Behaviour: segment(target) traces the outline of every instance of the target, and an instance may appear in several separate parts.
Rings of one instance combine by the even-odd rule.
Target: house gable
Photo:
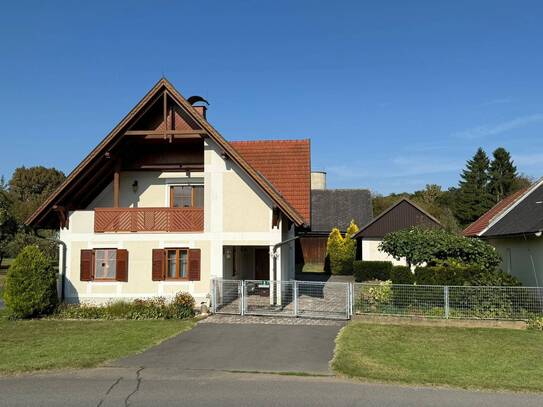
[[[104,190],[121,167],[123,170],[197,171],[203,169],[203,140],[208,137],[221,149],[224,160],[231,160],[244,171],[289,219],[299,226],[305,222],[304,218],[270,185],[268,181],[246,162],[244,158],[198,113],[164,77],[158,82],[136,106],[72,172],[60,186],[31,216],[26,223],[35,227],[57,227],[66,216],[68,211],[84,208]]]
[[[409,228],[415,226],[422,226],[432,228],[440,228],[441,224],[438,220],[412,202],[404,198],[384,212],[367,225],[361,228],[360,232],[355,235],[356,238],[381,238],[389,233]]]

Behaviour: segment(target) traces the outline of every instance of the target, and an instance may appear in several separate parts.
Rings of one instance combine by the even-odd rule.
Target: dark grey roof
[[[512,235],[516,235],[526,233],[535,233],[543,230],[543,183],[540,183],[540,185],[527,194],[518,204],[486,231],[481,235],[484,237],[492,237]],[[542,202],[538,204],[537,202]]]
[[[356,238],[371,237],[382,237],[389,233],[409,228],[415,226],[423,226],[431,228],[438,228],[442,226],[438,220],[414,203],[405,198],[399,201],[387,209],[371,222],[361,227],[361,231],[356,234]]]
[[[368,223],[373,218],[372,211],[373,213],[371,194],[369,190],[363,189],[331,189],[327,190],[311,190],[311,232],[324,232],[329,233],[334,227],[338,227],[344,233],[352,219],[359,226]]]

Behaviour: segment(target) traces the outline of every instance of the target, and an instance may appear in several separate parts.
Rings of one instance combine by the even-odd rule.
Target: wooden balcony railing
[[[204,212],[203,208],[96,208],[94,211],[94,232],[101,232],[202,232],[204,225]]]

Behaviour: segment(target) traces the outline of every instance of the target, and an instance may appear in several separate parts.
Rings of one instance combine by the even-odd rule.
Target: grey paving
[[[325,326],[336,326],[341,327],[345,325],[347,321],[341,320],[309,318],[299,318],[275,316],[258,316],[248,315],[242,316],[238,315],[218,314],[209,316],[200,322],[200,324],[214,323],[215,324],[255,324],[278,325],[302,325]]]
[[[337,325],[329,326],[241,324],[218,324],[208,323],[198,325],[194,328],[140,354],[114,362],[111,366],[130,367],[163,368],[182,370],[192,369],[197,370],[289,372],[307,372],[325,374],[330,374],[329,363],[333,355],[334,341],[341,327]]]
[[[362,383],[328,377],[292,377],[262,374],[233,374],[224,372],[182,371],[167,369],[137,368],[102,368],[81,371],[7,378],[0,378],[0,406],[72,406],[77,407],[88,406],[97,407],[120,406],[252,406],[361,406],[369,407],[410,406],[435,406],[450,407],[485,406],[502,407],[509,406],[522,407],[543,406],[543,395],[515,393],[497,393]]]

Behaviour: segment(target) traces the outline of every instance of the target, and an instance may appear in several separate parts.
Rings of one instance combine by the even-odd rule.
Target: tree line
[[[46,253],[54,258],[56,254],[56,246],[42,237],[53,237],[56,231],[41,231],[39,235],[33,230],[25,225],[25,221],[38,207],[65,179],[64,173],[54,168],[48,168],[41,166],[27,168],[23,166],[15,170],[11,178],[6,182],[4,178],[0,178],[0,262],[7,257],[15,257],[27,245],[37,245]]]
[[[491,160],[482,148],[478,148],[472,159],[468,160],[460,175],[460,180],[458,186],[444,190],[438,184],[427,184],[425,189],[409,193],[394,193],[386,196],[378,195],[373,195],[373,204],[374,216],[378,215],[387,208],[402,198],[409,198],[438,219],[448,231],[459,232],[482,215],[503,198],[530,185],[532,181],[529,177],[519,174],[509,152],[502,147],[498,147],[492,154]]]

